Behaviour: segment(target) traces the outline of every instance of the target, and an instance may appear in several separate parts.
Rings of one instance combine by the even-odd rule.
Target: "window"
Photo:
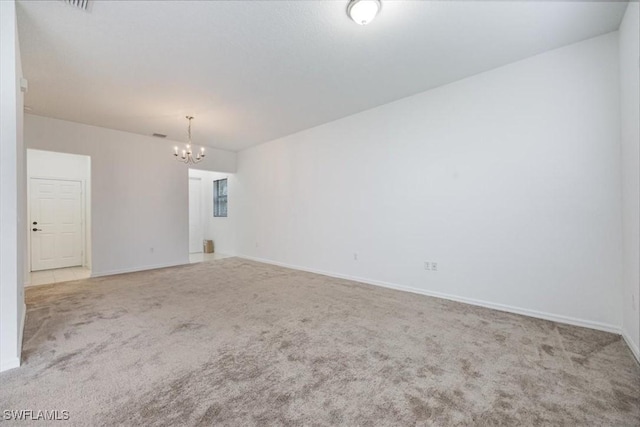
[[[214,193],[213,197],[214,203],[214,217],[227,217],[227,179],[223,179],[219,180],[216,180],[213,182],[214,186]]]

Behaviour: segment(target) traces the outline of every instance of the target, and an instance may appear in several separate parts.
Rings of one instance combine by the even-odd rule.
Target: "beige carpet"
[[[640,369],[620,336],[327,277],[231,258],[208,263],[27,289],[28,310],[24,340],[23,367],[0,374],[0,409],[68,410],[72,425],[439,425],[535,425],[640,426]]]

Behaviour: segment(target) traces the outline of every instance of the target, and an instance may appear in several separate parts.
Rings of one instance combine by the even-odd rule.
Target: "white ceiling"
[[[59,1],[18,1],[19,31],[24,72],[30,83],[26,102],[36,114],[143,134],[164,133],[172,139],[186,139],[186,114],[195,115],[193,143],[232,150],[241,149],[383,104],[539,53],[618,29],[626,4],[618,2],[527,2],[397,1],[383,0],[382,12],[369,26],[358,26],[347,18],[345,1],[92,1],[90,11],[79,10]]]

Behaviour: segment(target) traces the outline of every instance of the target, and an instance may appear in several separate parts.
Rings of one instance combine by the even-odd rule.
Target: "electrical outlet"
[[[354,261],[358,261],[358,253],[353,253],[353,257]]]
[[[150,249],[149,247],[150,253],[154,253],[154,247],[150,247]]]
[[[424,264],[424,270],[431,271],[438,271],[438,264],[437,262],[425,261]]]

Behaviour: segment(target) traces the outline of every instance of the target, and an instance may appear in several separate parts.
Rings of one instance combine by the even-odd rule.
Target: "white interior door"
[[[32,178],[30,182],[30,205],[31,267],[32,271],[78,266],[82,265],[83,244],[82,221],[82,193],[80,181],[53,180]]]
[[[203,238],[202,203],[202,184],[200,178],[189,178],[189,253],[198,253],[203,251]]]

